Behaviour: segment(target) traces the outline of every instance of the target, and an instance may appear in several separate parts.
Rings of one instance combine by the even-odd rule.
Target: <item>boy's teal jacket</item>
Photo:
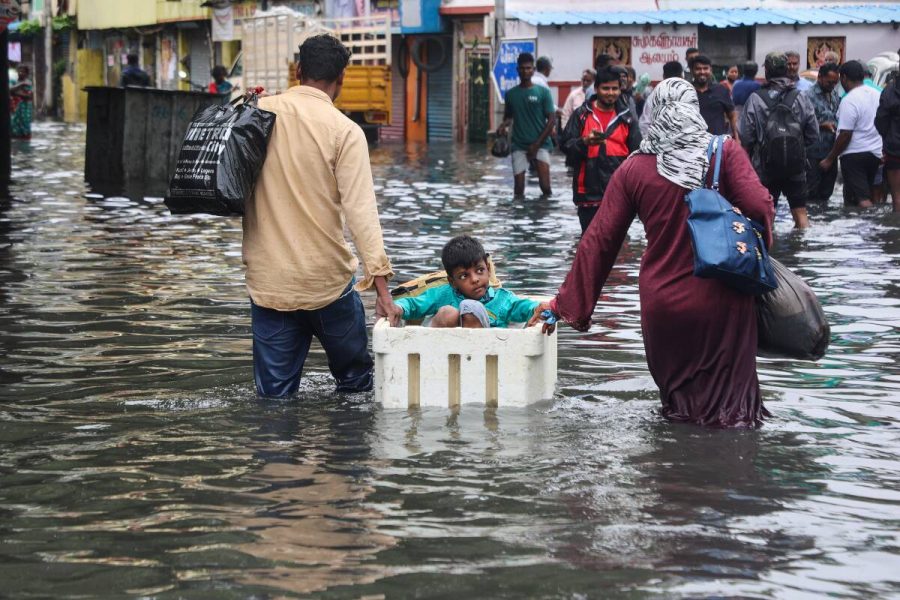
[[[513,293],[502,288],[490,288],[480,301],[485,307],[490,319],[490,327],[506,328],[510,322],[523,323],[530,319],[539,302],[537,301],[518,297]],[[448,305],[458,309],[461,302],[465,297],[458,293],[449,283],[426,290],[419,296],[408,298],[402,298],[394,301],[403,309],[403,319],[408,320],[417,320],[436,314],[439,309]]]

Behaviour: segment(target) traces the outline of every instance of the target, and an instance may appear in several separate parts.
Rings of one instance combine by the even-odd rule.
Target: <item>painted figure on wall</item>
[[[176,39],[172,36],[167,35],[161,39],[160,46],[160,87],[167,89],[177,89],[177,44]]]
[[[807,39],[808,69],[817,69],[823,65],[826,61],[826,57],[832,52],[836,53],[839,58],[839,63],[843,63],[845,59],[845,51],[846,37],[809,37]]]
[[[596,36],[594,40],[593,48],[594,52],[592,59],[597,56],[603,54],[609,55],[612,59],[610,64],[615,65],[631,65],[631,37],[608,37]]]

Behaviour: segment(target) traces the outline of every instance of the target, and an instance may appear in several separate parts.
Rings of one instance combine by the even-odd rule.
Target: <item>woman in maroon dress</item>
[[[756,427],[767,414],[762,402],[756,370],[757,329],[754,299],[718,281],[693,276],[693,248],[687,223],[688,211],[684,198],[688,190],[702,187],[708,164],[706,150],[710,139],[693,86],[681,79],[668,79],[655,89],[654,121],[638,152],[617,169],[604,195],[601,208],[579,244],[573,266],[555,298],[545,305],[578,331],[588,331],[596,303],[635,215],[644,225],[647,241],[639,276],[642,330],[649,369],[661,393],[662,414],[670,420],[722,427]],[[771,245],[774,205],[766,188],[761,184],[744,150],[730,139],[724,145],[720,192],[747,216],[765,225],[767,244]]]

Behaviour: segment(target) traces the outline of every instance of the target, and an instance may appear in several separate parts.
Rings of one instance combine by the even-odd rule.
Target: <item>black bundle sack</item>
[[[776,289],[757,298],[758,350],[760,355],[772,357],[808,360],[817,360],[824,356],[830,340],[830,328],[820,304],[814,292],[803,280],[774,258],[770,258],[773,269],[778,285]]]
[[[511,152],[511,146],[508,137],[504,136],[497,136],[491,148],[491,153],[494,157],[503,158],[508,157]]]
[[[188,127],[164,203],[173,214],[203,213],[224,216],[244,214],[244,202],[253,192],[256,180],[265,160],[268,142],[274,128],[276,114],[256,107],[257,96],[252,94],[243,102],[244,96],[226,105],[208,107],[198,111]]]

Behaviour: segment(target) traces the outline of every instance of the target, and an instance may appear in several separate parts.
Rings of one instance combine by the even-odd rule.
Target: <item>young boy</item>
[[[441,257],[449,283],[428,290],[416,297],[399,299],[394,302],[403,310],[403,320],[420,319],[433,315],[430,327],[506,328],[510,322],[526,322],[532,317],[539,302],[519,297],[505,289],[489,287],[490,271],[487,261],[488,256],[480,242],[471,236],[463,235],[452,238],[443,248]]]

